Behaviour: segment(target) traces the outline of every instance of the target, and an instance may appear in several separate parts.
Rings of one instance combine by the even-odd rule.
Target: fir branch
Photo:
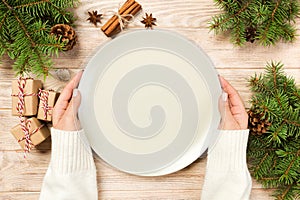
[[[265,74],[257,75],[249,79],[250,86],[253,93],[251,100],[252,105],[249,112],[249,117],[254,116],[262,116],[259,123],[264,123],[263,120],[267,119],[271,124],[265,132],[261,135],[255,135],[251,128],[251,124],[249,124],[250,132],[249,143],[247,153],[249,165],[252,166],[250,171],[254,177],[266,187],[275,187],[276,189],[274,196],[278,199],[286,200],[295,199],[300,191],[299,185],[300,175],[299,167],[300,163],[300,143],[299,139],[300,135],[300,100],[297,95],[300,91],[296,86],[294,79],[285,75],[283,69],[282,63],[269,63],[266,67]],[[262,87],[262,89],[257,87]]]
[[[66,12],[65,12],[57,6],[51,2],[48,2],[63,16],[64,16],[65,19],[67,19],[66,14]],[[67,20],[68,24],[69,23],[71,22]]]
[[[294,94],[300,101],[300,94],[296,92],[294,92]]]
[[[284,200],[287,194],[290,190],[292,186],[293,185],[288,185],[281,195],[278,195],[277,198],[279,200]]]
[[[13,14],[18,22],[19,22],[19,24],[27,37],[28,38],[30,42],[32,47],[36,46],[35,45],[35,43],[32,39],[24,24],[20,19],[15,11],[12,9]],[[4,1],[6,0],[2,0]]]
[[[271,181],[278,180],[279,180],[280,177],[264,177],[260,179],[260,180],[264,181],[268,181],[273,180]]]
[[[278,9],[279,5],[280,5],[282,0],[278,0],[274,9],[271,16],[272,16],[271,21],[274,21],[274,17],[276,12]]]
[[[42,60],[40,54],[35,47],[36,45],[30,34],[22,21],[19,17],[15,10],[13,9],[11,9],[12,12],[26,36],[30,42],[31,43],[31,47],[35,48],[34,49],[34,51],[38,58],[37,60],[38,64],[41,68],[42,69],[42,73],[46,76],[48,75],[48,66],[45,65]],[[11,8],[7,3],[5,0],[2,0],[8,8]]]
[[[246,3],[244,7],[240,9],[237,13],[235,13],[232,15],[224,19],[216,24],[212,24],[210,28],[213,29],[217,29],[221,24],[225,24],[226,23],[231,19],[236,17],[245,10],[246,10],[249,5],[250,4],[252,0],[250,0],[250,1]],[[221,2],[223,2],[222,0]]]
[[[7,53],[10,58],[14,60],[13,68],[16,72],[16,74],[21,75],[32,72],[37,75],[42,75],[47,76],[49,70],[52,66],[52,62],[49,56],[58,55],[58,52],[65,49],[66,43],[58,41],[54,36],[50,35],[50,28],[57,23],[70,23],[74,21],[74,15],[68,10],[70,7],[74,7],[76,0],[26,0],[22,1],[6,0],[0,0],[0,59],[4,53]]]
[[[8,15],[8,11],[9,12],[8,10],[4,15],[4,16],[0,23],[0,30],[4,24],[6,19]]]
[[[286,174],[286,177],[289,173],[291,169],[291,168],[294,164],[296,160],[300,155],[300,149],[299,149],[296,154],[293,160],[291,161],[286,170],[284,173],[285,176]]]
[[[273,75],[273,80],[274,86],[277,92],[278,87],[277,89],[277,82],[276,77],[277,79],[277,74],[276,65],[272,62],[271,66],[272,66],[271,70]]]
[[[35,5],[36,5],[44,3],[49,2],[49,0],[43,0],[36,2],[32,2],[24,4],[19,5],[14,7],[15,9],[18,8],[29,7]]]
[[[43,27],[39,29],[33,31],[33,34],[36,33],[43,31],[46,31],[47,29]]]
[[[300,127],[300,124],[294,121],[291,121],[287,119],[283,119],[283,121],[294,126]]]
[[[52,47],[59,48],[63,48],[63,46],[59,44],[36,44],[35,46],[39,47],[37,46],[46,47]]]
[[[246,0],[242,1],[222,0],[215,0],[216,3],[224,12],[213,17],[210,23],[210,30],[214,30],[216,33],[230,31],[231,33],[231,40],[234,44],[243,45],[246,41],[251,42],[258,41],[258,43],[264,46],[272,45],[281,40],[287,42],[293,42],[296,38],[296,30],[295,26],[296,18],[299,17],[300,9],[299,1],[289,0],[263,1],[256,1]],[[238,27],[245,27],[244,30]]]
[[[262,44],[266,45],[273,44],[274,41],[275,43],[275,40],[271,39],[269,39],[267,35],[268,35],[270,28],[271,24],[273,23],[275,18],[275,14],[281,2],[281,0],[278,0],[276,4],[274,9],[273,10],[271,15],[271,19],[268,21],[267,25],[264,29],[264,31],[261,37],[261,40]]]
[[[6,7],[10,10],[13,10],[13,7],[10,6],[6,1],[7,0],[2,0],[2,1]]]
[[[269,92],[269,90],[262,81],[262,77],[255,74],[255,75],[248,80],[250,88],[251,91],[254,92]]]
[[[23,75],[28,73],[29,71],[30,73],[30,69],[31,68],[27,69],[29,62],[28,64],[29,58],[29,56],[24,58],[20,56],[21,57],[18,57],[13,66],[13,69],[16,71],[18,71],[18,74]]]

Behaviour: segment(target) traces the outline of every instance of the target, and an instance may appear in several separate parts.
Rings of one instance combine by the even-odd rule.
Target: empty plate
[[[158,30],[151,31],[147,30],[140,30],[121,35],[102,46],[95,55],[88,63],[79,86],[79,90],[82,94],[82,100],[79,112],[79,117],[92,148],[98,156],[109,164],[124,172],[145,176],[154,176],[168,174],[184,168],[200,156],[207,148],[216,135],[215,134],[220,118],[218,110],[218,99],[221,91],[217,75],[212,63],[208,57],[198,46],[181,36],[173,32]]]

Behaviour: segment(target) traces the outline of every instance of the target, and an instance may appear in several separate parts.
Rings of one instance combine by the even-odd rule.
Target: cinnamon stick
[[[117,16],[116,18],[118,19],[114,20],[114,22],[104,31],[107,35],[108,34],[114,30],[118,27],[120,26],[119,18]],[[132,5],[120,15],[126,15],[131,14],[131,13],[134,9],[136,7],[140,4],[137,3],[135,1],[133,5]]]
[[[134,8],[134,9],[131,14],[134,16],[135,15],[142,9],[142,7],[139,3],[138,6]],[[126,16],[126,18],[127,18],[127,17]]]
[[[118,11],[120,15],[121,14],[122,15],[129,7],[135,3],[135,0],[127,0],[121,7]],[[101,30],[104,31],[106,31],[109,26],[111,26],[112,23],[116,20],[118,20],[118,17],[114,15],[114,16],[110,18],[108,22],[102,26]]]
[[[116,34],[121,31],[121,29],[119,19],[118,17],[114,15],[101,29],[108,37],[110,37],[115,34]],[[127,0],[124,5],[120,8],[119,13],[121,15],[136,15],[141,9],[142,8],[141,5],[133,0]],[[130,16],[124,16],[125,19],[129,20],[130,18]]]
[[[115,30],[114,29],[111,33],[110,32],[108,37],[110,37],[114,35],[115,35],[121,31],[120,25],[118,26],[117,26]],[[142,7],[141,6],[141,5],[137,6],[132,12],[132,13],[129,14],[135,15],[140,11]],[[128,19],[126,20],[128,20],[131,18],[128,16],[124,18]]]
[[[121,8],[120,7],[119,13],[122,14],[131,6],[135,3],[136,3],[135,0],[127,0]]]

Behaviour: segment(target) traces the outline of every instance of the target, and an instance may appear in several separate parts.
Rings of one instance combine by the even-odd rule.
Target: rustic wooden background
[[[285,65],[285,70],[287,74],[294,76],[299,86],[300,80],[300,37],[292,44],[281,43],[272,47],[261,47],[255,44],[248,44],[241,48],[233,46],[226,35],[215,36],[213,32],[209,32],[208,23],[212,16],[220,12],[218,8],[214,5],[213,0],[138,0],[142,4],[145,12],[152,12],[157,19],[157,29],[165,29],[175,31],[185,36],[203,48],[213,61],[219,73],[229,80],[240,93],[247,106],[250,95],[246,79],[253,74],[262,72],[267,62],[273,61],[282,61]],[[15,77],[11,66],[12,62],[5,57],[0,67],[0,191],[0,199],[14,199],[27,200],[38,199],[43,177],[46,171],[50,158],[50,138],[31,153],[28,158],[24,160],[22,151],[14,138],[9,131],[19,120],[11,115],[11,82]],[[112,168],[99,159],[95,159],[98,172],[99,199],[199,199],[205,172],[206,158],[198,160],[188,167],[176,173],[161,177],[139,177],[123,173]],[[44,85],[47,89],[61,90],[67,82],[60,79],[58,69],[66,70],[73,76],[79,69],[83,69],[86,63],[96,50],[98,46],[109,40],[100,30],[100,26],[96,27],[86,21],[88,17],[88,11],[97,10],[103,13],[115,10],[120,2],[116,0],[83,0],[75,11],[77,18],[76,29],[79,39],[77,46],[71,51],[61,54],[59,58],[55,59],[55,68],[52,72],[53,76],[47,79]],[[263,189],[260,184],[254,182],[250,199],[261,200],[273,199],[269,196],[273,189]],[[142,16],[140,14],[129,27],[131,30],[144,28],[140,21]],[[104,15],[103,22],[107,21],[110,16]],[[300,22],[298,18],[297,23],[298,30],[300,27]]]

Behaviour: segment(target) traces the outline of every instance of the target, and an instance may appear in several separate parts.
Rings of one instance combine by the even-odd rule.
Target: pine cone
[[[267,132],[268,128],[271,124],[267,119],[262,119],[262,114],[258,113],[255,113],[255,111],[251,110],[248,111],[249,118],[248,127],[250,131],[251,134],[256,135],[261,135]]]
[[[59,40],[62,42],[66,42],[65,50],[71,50],[76,43],[77,39],[76,33],[75,33],[74,29],[70,26],[66,24],[55,24],[51,29],[50,33],[51,35],[55,35],[57,40]]]
[[[249,42],[253,43],[256,39],[256,38],[258,35],[256,29],[257,28],[251,27],[247,27],[245,33],[245,37],[247,42]]]

